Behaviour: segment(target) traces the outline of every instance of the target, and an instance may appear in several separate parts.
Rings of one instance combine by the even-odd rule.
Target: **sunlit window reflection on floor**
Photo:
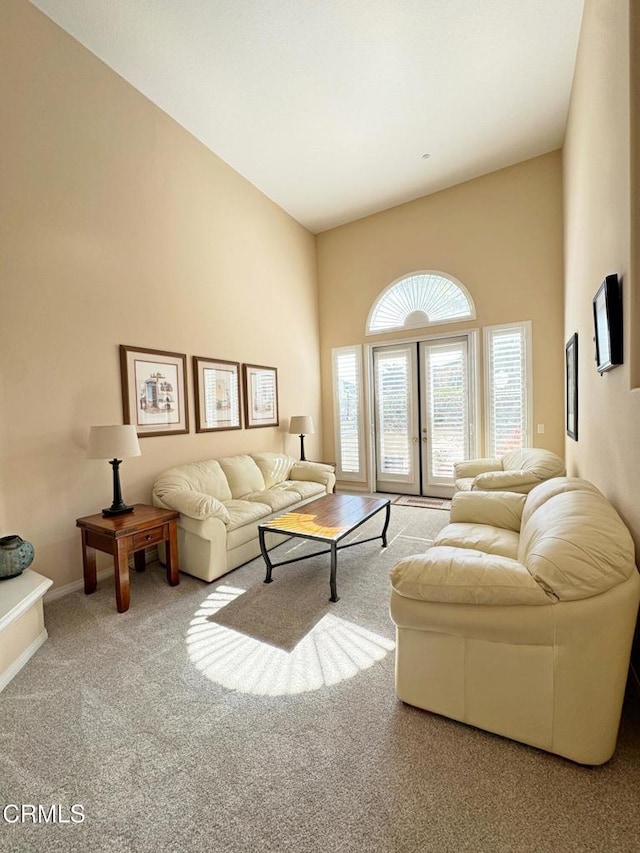
[[[222,585],[207,597],[192,619],[186,638],[189,656],[193,664],[210,680],[227,688],[250,694],[277,696],[316,690],[325,685],[334,685],[370,667],[395,648],[393,641],[331,614],[324,615],[291,651],[286,651],[216,623],[211,616],[246,591],[238,588]]]

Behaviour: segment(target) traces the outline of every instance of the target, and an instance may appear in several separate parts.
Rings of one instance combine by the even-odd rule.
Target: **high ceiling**
[[[89,0],[31,0],[35,5],[307,228],[317,232],[544,153],[562,146],[584,0]]]

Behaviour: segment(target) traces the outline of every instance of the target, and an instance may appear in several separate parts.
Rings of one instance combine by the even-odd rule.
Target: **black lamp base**
[[[109,462],[113,470],[113,501],[110,508],[104,508],[102,511],[102,517],[111,517],[134,512],[134,507],[125,504],[122,498],[119,473],[119,467],[122,460],[114,459]]]
[[[300,461],[307,461],[306,458],[304,448],[304,440],[305,436],[304,434],[300,434],[299,436],[300,440]]]
[[[111,517],[123,514],[130,513],[134,512],[134,506],[129,506],[123,505],[122,507],[116,508],[111,507],[109,508],[103,508],[102,513],[102,517]]]

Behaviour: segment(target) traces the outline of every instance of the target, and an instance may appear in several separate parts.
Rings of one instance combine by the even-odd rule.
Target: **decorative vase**
[[[32,563],[34,556],[34,549],[31,543],[23,539],[17,535],[9,535],[0,538],[0,580],[12,578],[17,576]]]

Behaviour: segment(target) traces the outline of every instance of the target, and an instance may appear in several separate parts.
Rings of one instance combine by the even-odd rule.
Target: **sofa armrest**
[[[433,546],[427,552],[405,558],[396,565],[391,572],[391,581],[394,592],[402,597],[429,602],[482,605],[547,605],[553,602],[531,576],[524,565],[515,560],[474,550],[447,546]]]
[[[301,481],[311,481],[320,483],[325,486],[327,493],[332,491],[335,481],[335,470],[333,466],[324,463],[304,461],[295,462],[289,473],[289,479]]]
[[[502,458],[494,457],[462,461],[454,464],[454,479],[461,479],[475,477],[479,474],[490,471],[503,471]]]
[[[210,495],[186,489],[175,489],[164,492],[161,496],[154,494],[154,500],[169,508],[173,509],[190,518],[200,520],[213,517],[218,518],[226,524],[230,519],[229,512],[222,502]]]
[[[459,522],[490,525],[517,532],[520,530],[522,513],[527,497],[523,494],[496,491],[492,492],[474,490],[469,492],[463,492],[456,494],[452,500],[450,518],[451,523]]]
[[[480,474],[475,478],[472,489],[477,490],[507,490],[535,485],[540,482],[540,478],[529,471],[521,470],[508,470],[506,471],[499,471],[487,472]]]

